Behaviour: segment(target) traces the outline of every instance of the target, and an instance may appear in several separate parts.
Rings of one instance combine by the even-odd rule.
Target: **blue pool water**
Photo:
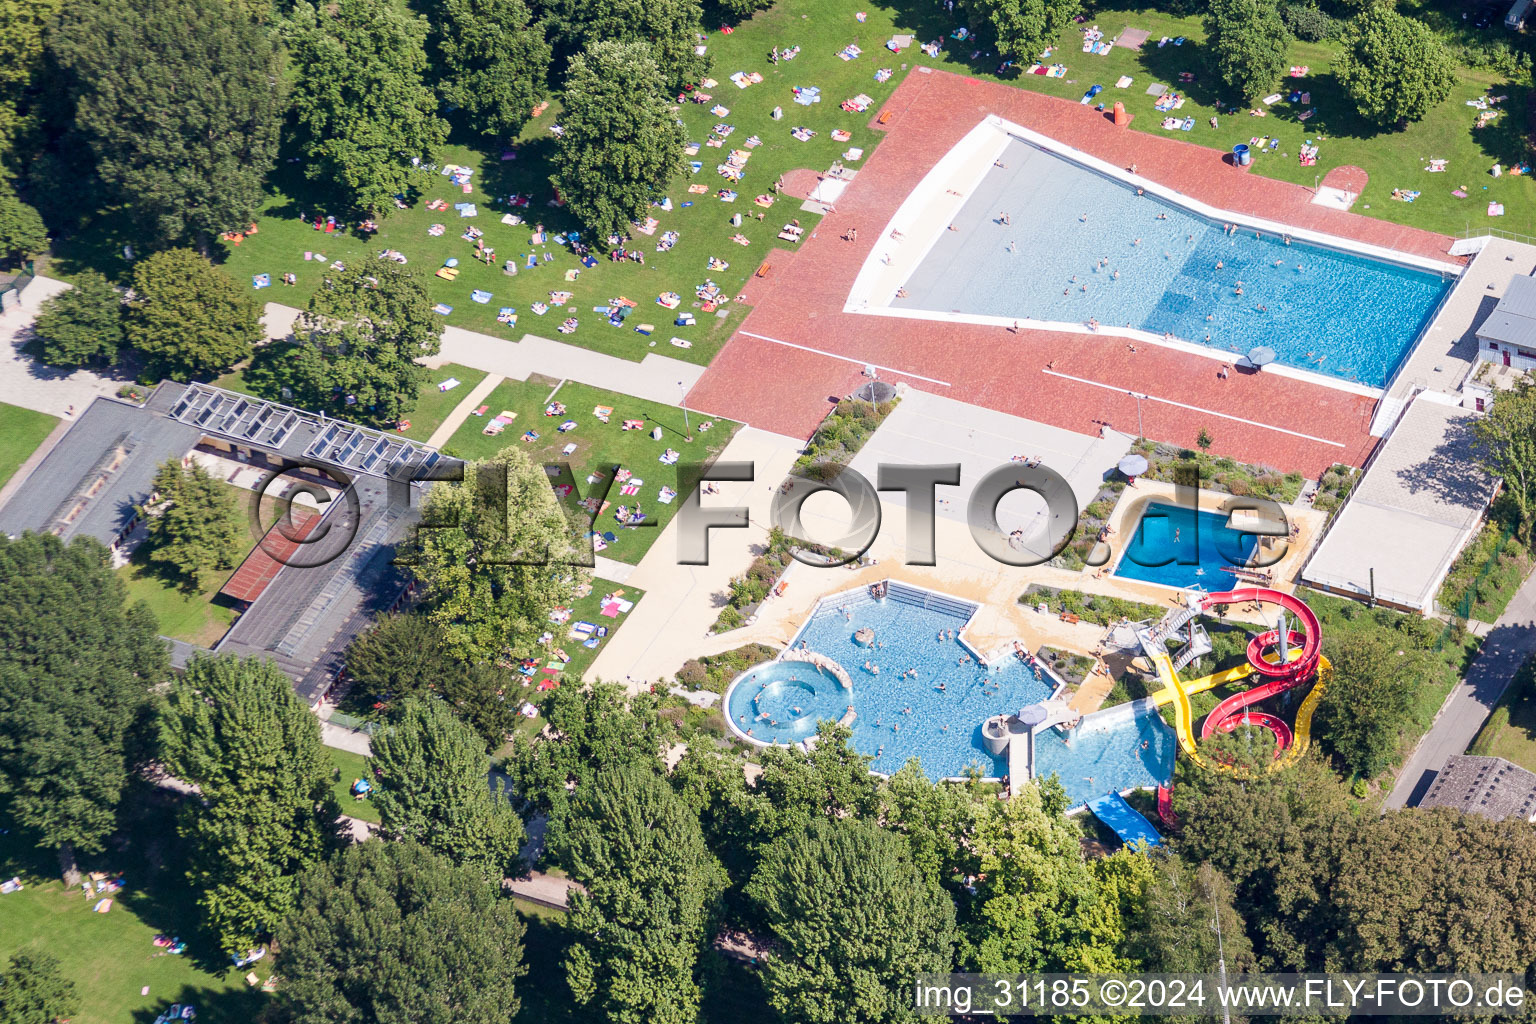
[[[1237,579],[1222,567],[1246,565],[1258,542],[1257,536],[1228,529],[1226,515],[1213,512],[1198,512],[1190,507],[1154,502],[1147,505],[1131,535],[1114,575],[1179,588],[1199,587],[1207,591],[1222,591],[1234,585]]]
[[[1042,777],[1056,773],[1072,803],[1083,803],[1112,791],[1120,792],[1128,788],[1166,785],[1171,782],[1177,745],[1175,736],[1157,713],[1150,711],[1137,712],[1131,704],[1123,704],[1085,718],[1083,724],[1066,736],[1056,729],[1048,729],[1036,736],[1036,773]]]
[[[960,631],[970,615],[969,605],[948,598],[926,599],[919,592],[901,593],[896,590],[881,603],[853,594],[846,607],[824,602],[795,641],[840,663],[852,677],[852,691],[843,688],[832,676],[804,662],[774,661],[748,671],[728,693],[727,711],[736,727],[765,742],[794,743],[814,734],[819,720],[838,720],[853,706],[852,745],[873,758],[872,768],[890,774],[916,756],[929,778],[956,777],[973,765],[992,778],[1007,773],[1006,758],[994,758],[981,743],[981,724],[988,718],[1049,697],[1052,683],[1009,655],[990,668],[975,664],[975,652],[956,640],[938,639],[939,632]],[[1120,714],[1117,708],[1103,725],[1082,728],[1069,748],[1053,729],[1040,736],[1038,746],[1042,773],[1057,772],[1075,802],[1111,789],[1160,784],[1172,772],[1173,737],[1157,715]],[[883,648],[859,646],[852,634],[867,625]],[[864,668],[865,662],[881,667],[878,675]],[[902,674],[916,668],[916,678]]]
[[[1452,280],[1433,273],[1268,235],[1256,239],[1251,229],[1228,236],[1222,225],[1152,196],[1137,196],[1132,187],[1015,138],[957,216],[954,231],[943,232],[893,306],[1074,323],[1095,319],[1107,327],[1125,325],[1242,355],[1259,344],[1274,348],[1281,363],[1379,388],[1412,345]]]

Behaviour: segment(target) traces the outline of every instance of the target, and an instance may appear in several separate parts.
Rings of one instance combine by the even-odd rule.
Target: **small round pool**
[[[817,722],[823,719],[838,720],[848,712],[852,703],[851,695],[831,673],[808,662],[796,661],[774,661],[750,669],[736,680],[727,691],[725,705],[731,726],[737,733],[750,741],[767,744],[793,744],[815,734]]]

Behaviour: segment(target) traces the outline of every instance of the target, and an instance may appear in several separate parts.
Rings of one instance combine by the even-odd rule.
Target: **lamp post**
[[[679,381],[678,385],[680,389],[680,404],[684,414],[685,420],[685,440],[691,442],[692,438],[691,433],[691,426],[689,422],[688,411],[686,405],[686,393],[687,389],[683,381]]]
[[[1138,439],[1145,439],[1142,412],[1142,401],[1150,397],[1142,393],[1131,391],[1126,392],[1137,401],[1138,427]]]

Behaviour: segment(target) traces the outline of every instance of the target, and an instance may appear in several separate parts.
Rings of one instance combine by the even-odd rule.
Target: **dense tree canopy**
[[[430,699],[408,701],[391,725],[373,736],[371,766],[380,774],[382,783],[375,799],[385,837],[417,842],[459,865],[478,870],[496,881],[511,873],[524,838],[523,824],[501,786],[486,782],[491,765],[483,740],[471,727],[458,719],[442,700]]]
[[[289,387],[299,404],[366,422],[393,424],[412,410],[429,373],[417,360],[438,354],[442,327],[419,273],[388,260],[331,274],[293,326],[297,344],[275,371],[280,383]]]
[[[955,906],[932,877],[921,874],[912,863],[906,841],[873,823],[855,819],[816,820],[805,832],[776,840],[748,888],[759,904],[779,947],[763,967],[770,1005],[788,1018],[813,1024],[848,1024],[914,1020],[910,989],[915,974],[950,970],[954,944]]]
[[[435,484],[425,500],[416,549],[409,554],[416,576],[426,587],[427,614],[444,629],[448,648],[463,660],[482,661],[538,656],[541,652],[537,640],[547,627],[549,612],[557,605],[570,603],[576,588],[590,573],[567,563],[573,559],[573,527],[556,499],[543,468],[534,464],[522,449],[513,447],[466,468],[464,482]]]
[[[45,29],[63,6],[63,0],[0,0],[0,165],[16,166],[18,137],[27,133],[34,119],[31,109],[44,67]]]
[[[199,0],[86,0],[68,5],[50,44],[68,79],[75,103],[74,134],[89,147],[108,198],[122,203],[149,239],[164,242],[195,240],[205,248],[216,233],[246,227],[262,203],[263,178],[276,159],[279,121],[283,113],[279,55],[269,32],[254,23],[237,5]]]
[[[670,111],[661,75],[644,44],[598,41],[572,59],[566,85],[555,175],[551,179],[577,219],[600,239],[624,231],[630,222],[639,218],[679,169],[684,138],[681,125]]]
[[[171,775],[198,786],[202,799],[184,804],[179,833],[189,846],[188,882],[197,895],[204,922],[226,951],[241,951],[273,932],[296,905],[298,874],[324,857],[334,845],[338,811],[331,785],[331,762],[321,743],[319,720],[295,694],[290,679],[268,659],[225,656],[194,658],[171,691],[161,724],[163,760]]]
[[[1000,56],[1012,60],[1029,60],[1045,48],[1056,43],[1061,33],[1081,9],[1080,0],[960,0],[960,8],[967,16],[971,26],[980,37],[994,43]]]
[[[1398,13],[1392,5],[1375,2],[1351,21],[1344,39],[1344,49],[1332,68],[1339,83],[1355,104],[1362,117],[1375,124],[1388,127],[1422,119],[1428,111],[1446,98],[1456,80],[1456,64],[1447,50],[1426,24]]]
[[[297,140],[305,155],[305,173],[353,211],[374,214],[391,206],[393,196],[426,186],[430,166],[446,139],[447,125],[437,116],[435,96],[425,83],[427,26],[425,20],[386,0],[344,0],[320,7],[298,0],[291,19],[290,50],[298,76],[293,91],[293,112],[297,122]]]
[[[517,721],[517,705],[511,673],[496,664],[462,662],[449,651],[442,627],[421,613],[384,616],[372,630],[358,637],[347,650],[347,669],[354,693],[384,705],[379,716],[386,721],[393,720],[411,698],[441,698],[480,735],[487,748],[499,748]]]
[[[1233,905],[1233,896],[1229,883],[1210,864],[1193,865],[1175,856],[1163,855],[1152,859],[1153,872],[1144,891],[1144,901],[1131,938],[1131,951],[1143,970],[1164,973],[1214,973],[1223,958],[1227,969],[1233,973],[1255,969],[1257,965],[1242,918]]]
[[[112,571],[109,552],[92,538],[77,538],[67,546],[52,535],[25,534],[13,541],[0,534],[0,611],[0,737],[0,796],[7,796],[9,817],[42,847],[71,847],[84,852],[101,851],[114,826],[117,806],[130,776],[130,729],[148,702],[149,689],[169,675],[168,653],[151,612],[141,603],[129,607],[123,580]]]
[[[530,119],[533,106],[543,97],[552,53],[542,23],[537,23],[525,0],[441,0],[434,25],[439,93],[447,104],[465,109],[475,130],[510,142]]]
[[[33,334],[41,360],[50,365],[62,367],[107,364],[114,362],[124,341],[124,309],[122,297],[112,283],[96,271],[87,269],[75,275],[72,288],[44,300],[33,325]]]
[[[1246,105],[1267,94],[1286,68],[1290,36],[1281,19],[1276,0],[1211,0],[1205,14],[1207,45],[1216,71],[1233,94],[1228,98],[1240,105]]]
[[[708,56],[696,54],[694,48],[703,30],[701,0],[541,0],[552,35],[569,53],[609,42],[617,44],[643,43],[660,73],[664,89],[677,91],[685,84],[698,82],[710,67]],[[576,74],[574,65],[567,75],[567,90]],[[621,95],[626,81],[615,82]]]
[[[1500,392],[1488,413],[1474,422],[1474,429],[1478,447],[1477,459],[1482,468],[1493,477],[1502,478],[1508,501],[1512,502],[1519,515],[1519,538],[1529,547],[1536,522],[1536,384],[1527,376],[1519,380],[1512,389]]]
[[[302,879],[298,908],[279,929],[277,965],[284,979],[268,1017],[274,1024],[462,1024],[510,1024],[520,1011],[517,981],[525,972],[522,943],[525,930],[511,903],[475,869],[462,867],[415,844],[372,841],[349,847],[340,856],[309,871]]]
[[[147,528],[150,560],[167,566],[174,574],[181,576],[188,587],[196,591],[205,572],[232,568],[245,551],[248,534],[247,522],[233,489],[213,477],[200,462],[185,466],[172,458],[159,467],[152,486],[158,500],[150,507]]]
[[[127,337],[131,346],[145,358],[150,374],[175,380],[212,379],[250,356],[253,346],[264,339],[260,305],[221,269],[191,249],[180,248],[155,253],[136,264],[127,320]]]
[[[557,856],[586,891],[573,893],[568,926],[575,935],[566,962],[568,980],[579,1004],[592,1004],[604,1020],[624,1024],[691,1024],[698,1019],[700,991],[696,976],[697,958],[713,934],[718,898],[725,885],[725,873],[707,847],[696,815],[657,772],[638,768],[600,773],[592,784],[578,788]]]
[[[1426,655],[1394,634],[1383,632],[1352,632],[1329,642],[1328,653],[1332,666],[1320,710],[1317,734],[1348,770],[1369,778],[1383,771],[1397,754],[1400,734],[1406,726],[1416,692],[1429,669]]]
[[[49,238],[41,216],[34,208],[19,197],[4,176],[0,173],[0,269],[15,267],[48,251]]]
[[[74,982],[63,973],[60,961],[48,953],[24,949],[11,955],[9,963],[0,967],[0,1024],[52,1024],[70,1018],[78,1011],[79,1001]]]

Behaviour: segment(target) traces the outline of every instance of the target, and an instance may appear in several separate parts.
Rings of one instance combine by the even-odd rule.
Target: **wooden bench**
[[[878,118],[876,123],[880,125],[887,125],[894,113],[888,110],[881,113]]]
[[[1060,620],[1070,624],[1077,624],[1080,622],[1080,618],[1075,614],[1063,611],[1060,615]]]
[[[755,273],[754,277],[761,278],[766,277],[771,267],[770,263],[765,261],[765,262],[761,264]]]

